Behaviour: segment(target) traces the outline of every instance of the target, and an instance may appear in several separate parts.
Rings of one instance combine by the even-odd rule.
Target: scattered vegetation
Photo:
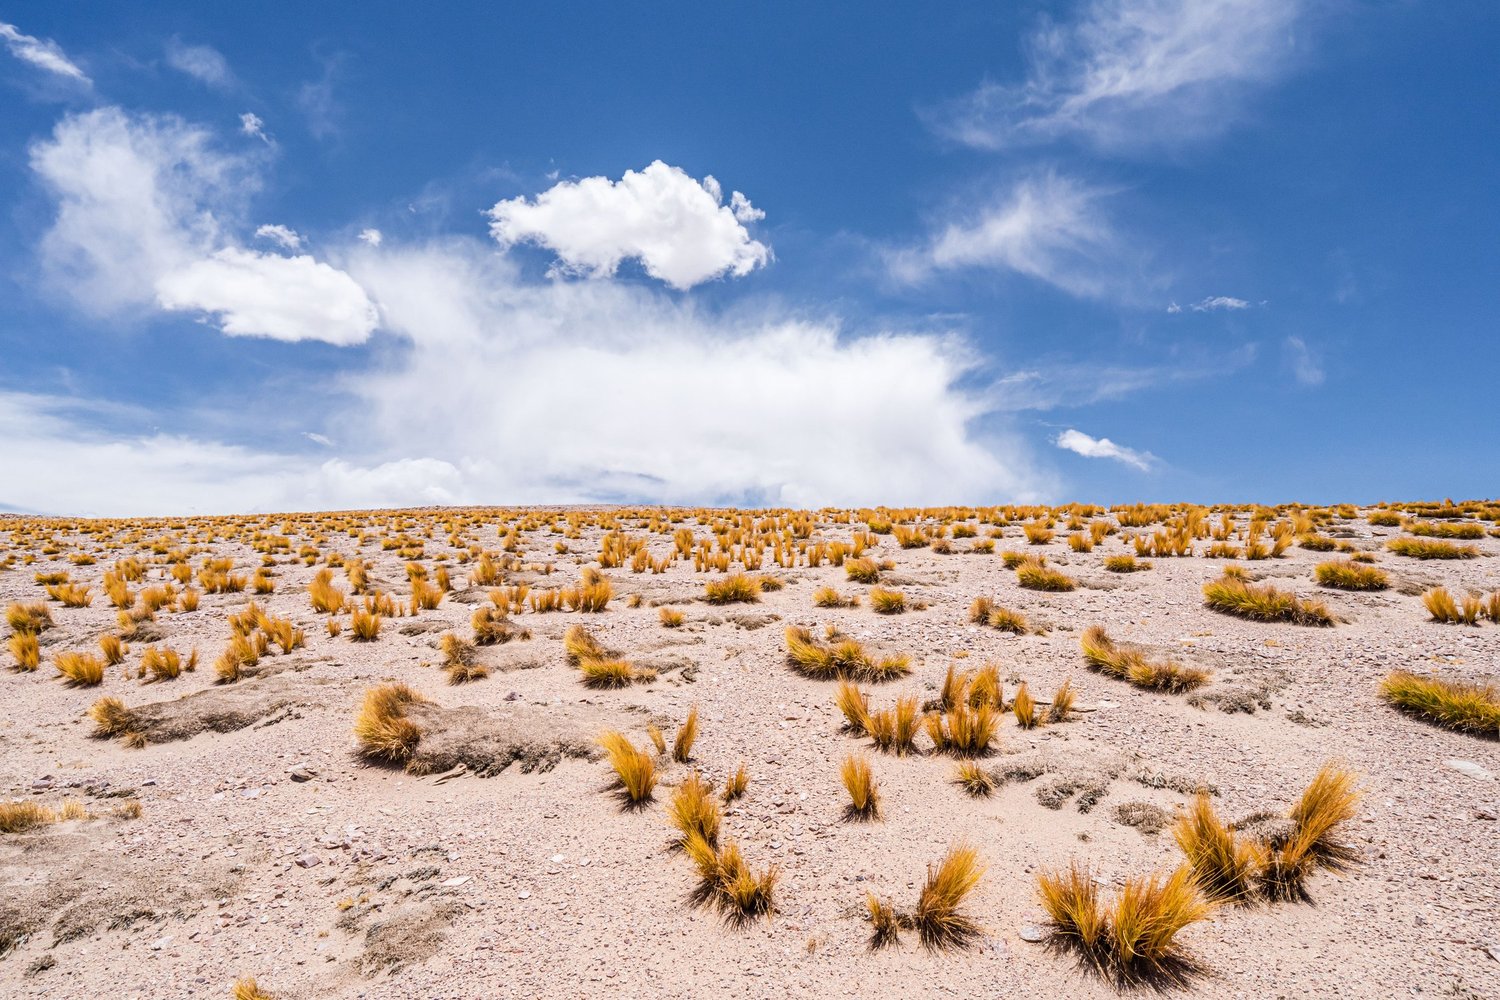
[[[1388,675],[1380,684],[1380,696],[1397,709],[1443,727],[1464,733],[1500,739],[1500,692],[1491,684],[1481,684],[1420,675],[1405,671],[1397,671]]]
[[[1200,686],[1209,679],[1208,672],[1200,668],[1186,666],[1170,659],[1151,660],[1139,651],[1118,647],[1101,626],[1093,626],[1086,630],[1080,641],[1085,661],[1089,667],[1107,675],[1146,689],[1177,693],[1188,691]]]
[[[1322,563],[1315,568],[1315,579],[1321,586],[1350,591],[1369,591],[1386,589],[1389,585],[1389,578],[1383,571],[1375,567],[1359,563],[1352,560],[1342,560]]]
[[[1332,626],[1336,619],[1321,601],[1302,599],[1291,593],[1279,590],[1270,585],[1255,585],[1236,575],[1226,574],[1219,579],[1205,584],[1203,588],[1206,606],[1214,610],[1252,620],[1268,622],[1283,622],[1306,626]]]

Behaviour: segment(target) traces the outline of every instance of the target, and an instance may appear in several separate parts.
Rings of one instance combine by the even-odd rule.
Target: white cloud
[[[252,112],[245,112],[240,115],[241,133],[247,136],[260,139],[269,145],[271,140],[264,130],[264,121],[257,115]]]
[[[1302,338],[1295,336],[1288,336],[1284,343],[1285,352],[1287,361],[1297,382],[1305,386],[1320,386],[1325,380],[1325,372],[1319,359]]]
[[[1243,299],[1226,296],[1209,296],[1186,307],[1195,312],[1230,311],[1238,311],[1245,310],[1251,307],[1251,303]],[[1166,312],[1170,314],[1179,314],[1183,312],[1183,307],[1174,301],[1168,305]]]
[[[32,146],[31,167],[58,201],[57,219],[42,240],[43,266],[50,282],[86,310],[105,315],[126,308],[193,309],[214,315],[225,334],[292,340],[319,340],[342,345],[364,342],[376,324],[376,312],[365,293],[347,274],[309,256],[283,257],[233,247],[245,199],[258,185],[255,159],[216,150],[211,135],[174,117],[130,116],[113,107],[64,118],[50,139]]]
[[[742,276],[770,260],[770,249],[751,238],[743,223],[759,214],[737,191],[729,206],[722,205],[722,191],[712,176],[699,183],[680,169],[657,160],[641,171],[627,170],[618,183],[602,176],[561,182],[531,200],[521,197],[498,202],[490,211],[492,236],[504,247],[530,242],[553,250],[559,258],[557,273],[593,276],[612,276],[624,259],[639,259],[647,274],[681,290],[726,274]]]
[[[1005,197],[961,215],[938,230],[924,245],[895,252],[887,260],[893,277],[912,283],[929,277],[933,272],[972,268],[1007,269],[1046,282],[1077,295],[1096,296],[1103,294],[1115,283],[1111,275],[1120,255],[1119,241],[1100,204],[1107,192],[1049,171],[1018,182]]]
[[[47,72],[86,84],[90,83],[89,77],[73,62],[55,42],[41,39],[21,33],[16,27],[0,21],[0,38],[13,56]]]
[[[66,290],[83,309],[105,314],[123,307],[154,304],[156,278],[191,262],[226,240],[225,228],[241,214],[243,198],[258,186],[251,162],[217,151],[210,134],[173,116],[129,116],[116,108],[104,108],[63,118],[49,139],[34,144],[29,152],[32,169],[57,201],[57,218],[42,240],[43,265],[53,285]]]
[[[1149,471],[1157,459],[1148,452],[1140,452],[1115,443],[1107,438],[1094,438],[1082,432],[1070,428],[1059,435],[1055,442],[1058,447],[1089,458],[1103,458],[1115,460],[1142,471]]]
[[[371,247],[379,247],[383,241],[383,234],[379,229],[371,228],[365,228],[360,231],[357,238]]]
[[[189,45],[174,37],[166,44],[167,65],[209,86],[222,89],[233,85],[234,77],[225,58],[219,51],[208,45]]]
[[[256,229],[255,234],[257,238],[270,240],[285,249],[292,250],[300,249],[303,243],[303,238],[294,230],[286,226],[278,224],[263,224]]]
[[[318,340],[343,347],[365,342],[378,324],[378,314],[362,288],[348,274],[306,255],[287,257],[225,247],[209,257],[162,276],[156,283],[159,304],[168,311],[194,310],[216,315],[219,328],[230,336],[266,337],[284,341]]]
[[[1075,135],[1110,149],[1180,141],[1220,131],[1231,120],[1246,91],[1283,73],[1295,49],[1294,30],[1303,12],[1304,0],[1089,0],[1076,22],[1062,25],[1047,23],[1030,39],[1030,72],[1021,85],[987,84],[949,110],[940,127],[959,141],[985,148],[999,148]]]
[[[747,197],[738,191],[732,191],[730,206],[735,219],[743,223],[754,222],[764,220],[766,213],[762,210],[754,207]]]

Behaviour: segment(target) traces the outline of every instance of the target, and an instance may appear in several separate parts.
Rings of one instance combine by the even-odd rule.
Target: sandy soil
[[[98,589],[104,570],[137,545],[107,551],[84,522],[56,530],[60,549],[0,570],[0,604],[43,597],[32,573],[62,568],[97,590],[91,608],[54,610],[37,672],[0,671],[0,796],[53,804],[74,796],[96,816],[0,837],[0,994],[8,996],[214,997],[248,974],[274,997],[1114,996],[1118,990],[1020,931],[1040,919],[1034,875],[1079,858],[1107,882],[1180,863],[1169,831],[1149,835],[1116,820],[1119,805],[1145,802],[1170,811],[1209,784],[1225,817],[1287,807],[1326,759],[1340,758],[1360,773],[1364,797],[1350,837],[1361,853],[1354,870],[1313,876],[1310,902],[1226,908],[1182,935],[1207,972],[1184,991],[1199,997],[1500,996],[1500,743],[1441,730],[1395,713],[1376,698],[1378,680],[1398,666],[1486,679],[1500,662],[1500,627],[1431,624],[1417,594],[1438,582],[1455,592],[1500,590],[1500,538],[1483,538],[1477,560],[1419,562],[1383,552],[1397,528],[1373,528],[1362,518],[1334,522],[1329,533],[1377,556],[1395,586],[1377,594],[1320,590],[1311,570],[1331,555],[1294,547],[1281,559],[1239,563],[1255,576],[1324,600],[1346,621],[1330,629],[1247,622],[1205,609],[1199,589],[1226,561],[1159,557],[1150,572],[1104,573],[1102,557],[1129,550],[1118,533],[1087,554],[1069,551],[1062,535],[1039,550],[1082,584],[1070,594],[1021,590],[997,552],[1027,546],[1018,526],[1006,527],[991,556],[902,549],[884,535],[875,554],[894,563],[883,582],[928,607],[898,615],[812,606],[817,586],[864,594],[838,567],[765,569],[786,583],[754,604],[713,607],[701,601],[706,574],[679,560],[662,574],[609,570],[616,595],[605,612],[513,615],[533,637],[478,650],[489,678],[451,687],[438,667],[441,632],[465,634],[483,590],[463,591],[467,568],[450,561],[455,588],[436,610],[389,621],[374,644],[329,637],[305,590],[315,570],[293,557],[317,522],[301,522],[262,607],[305,628],[307,648],[262,660],[262,673],[221,688],[211,667],[247,594],[205,595],[198,610],[157,615],[166,643],[203,654],[197,672],[146,685],[113,667],[99,688],[69,688],[58,679],[50,654],[95,646],[117,615]],[[870,754],[885,802],[880,822],[846,822],[839,762],[868,743],[842,732],[832,683],[803,679],[786,666],[783,630],[789,625],[827,626],[914,660],[910,677],[869,688],[877,705],[909,691],[933,698],[948,668],[992,661],[1043,698],[1070,677],[1082,709],[1074,720],[1029,731],[1006,719],[996,760],[1044,753],[1055,772],[973,800],[953,785],[951,758]],[[689,768],[666,760],[654,807],[622,812],[590,741],[607,727],[644,742],[647,721],[675,727],[696,704],[702,718],[692,766],[717,783],[744,761],[751,785],[724,820],[753,867],[780,866],[776,915],[737,928],[687,901],[696,879],[673,842],[663,803]],[[522,759],[497,775],[414,775],[361,760],[350,730],[364,690],[402,680],[437,702],[450,731],[479,727]],[[866,890],[910,906],[931,863],[960,840],[977,845],[988,871],[966,906],[986,931],[971,949],[929,953],[908,933],[898,947],[869,952]],[[1084,668],[1078,636],[1095,623],[1120,639],[1209,668],[1214,677],[1198,698],[1142,691]],[[658,667],[657,680],[618,691],[588,691],[563,655],[562,634],[579,621],[633,662]],[[507,574],[543,585],[574,582],[599,550],[602,530],[590,525],[559,556],[546,529],[525,535],[523,559],[556,572]],[[115,695],[156,721],[144,750],[93,738],[85,712],[101,695]],[[363,555],[382,589],[407,594],[402,558],[337,530],[321,550]],[[1049,625],[1047,635],[1011,636],[968,621],[969,602],[981,594]],[[432,523],[425,563],[450,549],[443,511],[406,514],[412,532]],[[498,551],[501,512],[483,511],[462,539]],[[262,558],[242,541],[219,541],[193,554],[229,556],[248,574]],[[150,522],[138,538],[187,540],[197,521]],[[1093,781],[1095,794],[1058,801],[1059,773]],[[686,612],[680,630],[658,624],[661,603]],[[848,541],[850,525],[820,524],[818,536]],[[79,548],[99,554],[95,566],[67,562]],[[143,807],[135,820],[112,815],[131,799]],[[652,553],[670,552],[671,534],[655,534]],[[390,515],[352,515],[379,529]]]

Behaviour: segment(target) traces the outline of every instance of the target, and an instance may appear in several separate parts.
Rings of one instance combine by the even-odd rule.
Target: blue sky
[[[0,509],[97,514],[628,500],[754,504],[1355,500],[1492,495],[1500,456],[1493,420],[1497,221],[1500,12],[1489,3],[1087,0],[1081,3],[575,6],[328,4],[0,4],[0,429]]]

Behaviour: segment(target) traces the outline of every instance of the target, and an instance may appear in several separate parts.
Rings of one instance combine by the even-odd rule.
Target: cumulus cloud
[[[291,257],[227,248],[163,276],[156,283],[158,301],[164,309],[198,311],[213,315],[221,331],[232,336],[266,337],[284,341],[318,340],[343,347],[364,342],[375,329],[379,316],[363,289],[348,274],[306,255]]]
[[[358,235],[358,239],[369,246],[378,247],[383,243],[383,234],[379,229],[371,228],[365,228],[360,231]]]
[[[1325,377],[1325,372],[1319,359],[1303,339],[1296,336],[1288,336],[1285,340],[1284,345],[1287,362],[1291,369],[1294,377],[1299,384],[1310,387],[1323,384]]]
[[[65,53],[54,41],[41,39],[22,33],[13,25],[0,21],[0,39],[14,57],[52,74],[74,80],[83,84],[90,84],[89,77]]]
[[[1283,73],[1294,54],[1294,32],[1304,12],[1304,0],[1089,0],[1076,20],[1067,24],[1045,23],[1030,39],[1029,73],[1021,84],[986,84],[939,116],[939,128],[960,141],[983,148],[1001,148],[1075,135],[1105,148],[1121,148],[1179,141],[1217,132],[1228,124],[1247,91]]]
[[[1094,438],[1082,432],[1070,428],[1061,433],[1055,440],[1056,446],[1088,458],[1102,458],[1115,460],[1142,471],[1149,471],[1157,459],[1148,452],[1140,452],[1118,444],[1106,438]]]
[[[208,86],[223,89],[233,85],[234,77],[224,56],[212,46],[200,44],[194,45],[187,44],[174,36],[166,45],[166,56],[168,65]]]
[[[893,277],[909,283],[924,280],[935,272],[974,268],[1006,269],[1052,284],[1075,295],[1101,296],[1112,284],[1110,271],[1120,243],[1100,204],[1108,192],[1048,171],[1019,181],[1004,197],[960,215],[937,230],[926,243],[889,254],[888,263]]]
[[[239,116],[241,133],[247,136],[260,139],[269,145],[271,141],[264,129],[264,121],[257,115],[252,112],[245,112]]]
[[[722,204],[722,190],[711,175],[699,183],[680,169],[657,160],[641,171],[627,170],[619,182],[600,176],[561,182],[532,199],[521,197],[500,201],[489,211],[491,236],[504,247],[528,242],[553,250],[559,259],[555,273],[600,277],[613,275],[624,260],[637,259],[648,274],[681,291],[725,274],[742,276],[767,263],[771,251],[751,236],[743,224],[764,216],[741,194],[735,191],[728,206]]]
[[[85,309],[100,314],[147,307],[199,311],[211,315],[225,334],[349,344],[365,341],[376,324],[375,307],[349,275],[309,256],[284,257],[240,249],[233,244],[246,197],[258,184],[257,160],[217,149],[210,134],[173,116],[131,116],[113,107],[64,118],[50,138],[32,146],[31,168],[57,200],[57,218],[42,240],[42,260],[51,284]],[[262,227],[261,232],[279,240],[297,235],[284,227]]]
[[[289,227],[278,224],[263,224],[257,228],[255,234],[257,238],[269,240],[288,250],[298,250],[302,245],[303,239],[299,233]]]

